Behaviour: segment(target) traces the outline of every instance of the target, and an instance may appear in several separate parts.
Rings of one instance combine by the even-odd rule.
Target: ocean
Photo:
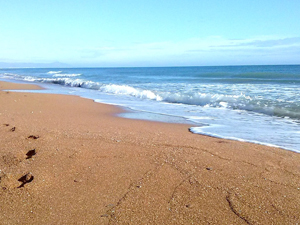
[[[277,65],[275,66],[232,66],[198,67],[116,68],[23,68],[0,69],[0,79],[6,81],[34,83],[46,88],[46,90],[33,92],[68,94],[77,95],[87,98],[93,99],[97,102],[112,104],[126,108],[129,111],[118,116],[135,119],[152,120],[173,123],[186,123],[191,125],[190,131],[197,134],[202,134],[222,138],[256,143],[266,145],[279,147],[289,150],[300,152],[300,65]]]

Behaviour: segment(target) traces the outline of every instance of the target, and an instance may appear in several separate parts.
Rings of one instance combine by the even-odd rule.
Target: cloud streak
[[[189,39],[177,42],[167,42],[139,43],[134,43],[130,45],[118,47],[110,46],[105,46],[98,48],[93,48],[80,50],[81,59],[95,63],[108,62],[113,64],[122,63],[131,63],[138,62],[157,64],[164,63],[168,65],[176,65],[177,62],[179,65],[192,65],[233,64],[259,64],[259,62],[280,64],[280,56],[282,56],[282,63],[291,63],[300,63],[300,37],[260,37],[249,39],[235,39],[237,40],[228,39],[218,36],[204,38],[197,38]]]
[[[258,40],[239,40],[228,45],[218,46],[215,47],[231,47],[235,46],[238,47],[245,46],[261,48],[285,47],[294,46],[299,46],[300,44],[300,37],[293,37],[289,38],[274,39]],[[243,43],[238,43],[241,42]]]

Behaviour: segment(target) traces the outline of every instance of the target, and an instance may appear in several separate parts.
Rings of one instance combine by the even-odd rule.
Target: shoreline
[[[236,137],[224,136],[216,134],[212,134],[208,132],[196,132],[197,128],[203,126],[203,124],[194,122],[189,120],[184,117],[159,113],[155,112],[147,111],[132,109],[127,106],[121,106],[116,104],[104,103],[96,100],[92,98],[79,95],[74,95],[82,98],[92,100],[96,103],[108,105],[119,108],[121,111],[115,114],[115,116],[124,118],[128,119],[155,122],[161,123],[180,124],[190,125],[189,132],[198,135],[206,136],[219,139],[250,143],[260,145],[277,148],[298,153],[300,153],[300,150],[291,147],[287,147],[283,145],[274,144],[272,143],[259,141],[255,140],[238,138]],[[33,83],[29,82],[29,83],[22,81],[16,81],[6,80],[0,80],[0,82],[3,82],[5,87],[8,85],[9,88],[12,83],[13,85],[13,89],[18,91],[27,90],[47,90],[48,87],[43,87],[38,84]],[[72,95],[74,94],[59,93],[55,93],[55,92],[50,94],[67,95]],[[26,89],[23,88],[22,85],[26,85]],[[175,120],[171,119],[174,117],[178,118]],[[166,117],[162,119],[158,117]],[[146,116],[142,114],[149,114]],[[134,116],[129,116],[132,114]]]
[[[182,124],[174,124],[122,118],[112,115],[123,111],[115,106],[102,104],[78,96],[0,91],[1,142],[3,146],[0,151],[0,194],[1,198],[0,219],[3,223],[48,224],[59,223],[120,224],[128,223],[133,224],[201,224],[205,223],[224,224],[236,223],[240,224],[271,223],[280,224],[295,223],[300,220],[298,209],[300,208],[300,157],[299,153],[266,146],[211,137],[188,132],[190,125]],[[28,158],[28,152],[34,150],[35,154]],[[19,84],[19,88],[35,88]],[[10,89],[2,86],[4,82],[0,82],[0,89]],[[13,87],[12,83],[6,83],[7,87]]]

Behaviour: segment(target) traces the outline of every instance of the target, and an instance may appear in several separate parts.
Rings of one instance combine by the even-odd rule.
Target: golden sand
[[[0,91],[0,224],[295,224],[300,221],[300,154],[266,146],[214,138],[193,134],[188,131],[189,125],[161,123],[126,119],[114,116],[121,109],[75,96]],[[37,88],[33,86],[0,82],[0,89],[20,89]]]

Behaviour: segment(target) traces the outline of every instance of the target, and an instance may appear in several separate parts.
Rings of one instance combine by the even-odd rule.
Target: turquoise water
[[[37,69],[33,68],[9,69],[0,69],[0,75],[2,79],[17,81],[38,83],[48,88],[48,92],[70,94],[74,94],[93,99],[97,102],[103,102],[118,105],[132,109],[132,113],[121,115],[125,117],[163,121],[167,122],[192,123],[191,131],[195,133],[204,134],[218,137],[278,146],[283,148],[300,152],[300,66],[237,66],[215,67],[183,67],[149,68],[65,68]]]

